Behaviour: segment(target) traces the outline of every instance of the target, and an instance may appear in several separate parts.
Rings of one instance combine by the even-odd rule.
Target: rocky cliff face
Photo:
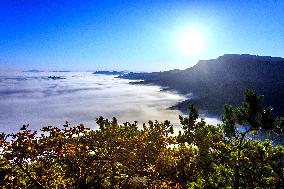
[[[132,79],[143,79],[143,83],[150,83],[174,89],[184,94],[193,93],[196,98],[189,100],[196,104],[199,108],[211,113],[221,113],[224,105],[225,104],[237,105],[238,103],[242,102],[244,90],[248,88],[254,89],[257,93],[265,95],[264,104],[274,106],[276,115],[284,115],[284,59],[279,57],[261,56],[242,54],[226,54],[215,59],[207,60],[201,60],[194,66],[185,70],[175,70],[163,72],[147,73],[133,73],[130,75],[124,75],[123,78]],[[176,107],[183,110],[186,110],[188,101],[176,105]]]
[[[223,79],[233,80],[254,81],[270,82],[277,81],[284,81],[284,59],[279,57],[261,56],[243,54],[243,55],[226,54],[215,59],[209,60],[202,60],[198,62],[198,64],[192,67],[192,71],[200,72],[200,74],[210,74],[210,76],[218,76],[218,74],[222,74]]]

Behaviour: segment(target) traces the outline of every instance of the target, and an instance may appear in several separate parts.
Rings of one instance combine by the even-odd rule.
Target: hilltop
[[[187,100],[178,104],[171,108],[177,108],[183,111],[186,111],[189,102],[193,103],[200,109],[207,113],[219,114],[222,112],[224,104],[236,105],[243,101],[243,91],[248,88],[254,89],[258,94],[262,94],[265,96],[264,105],[271,105],[274,109],[275,115],[283,115],[284,111],[284,59],[280,57],[262,56],[243,54],[225,54],[215,59],[205,60],[201,60],[194,66],[184,70],[173,70],[161,72],[143,73],[134,73],[132,72],[119,77],[121,78],[137,80],[144,80],[136,83],[143,84],[153,84],[175,90],[182,94],[189,94],[190,98]]]

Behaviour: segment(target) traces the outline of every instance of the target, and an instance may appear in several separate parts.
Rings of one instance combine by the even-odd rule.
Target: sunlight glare
[[[181,34],[179,34],[177,41],[177,46],[179,50],[180,51],[184,54],[188,55],[193,56],[199,55],[205,47],[205,37],[202,32],[195,29],[196,30],[193,29],[182,32]]]

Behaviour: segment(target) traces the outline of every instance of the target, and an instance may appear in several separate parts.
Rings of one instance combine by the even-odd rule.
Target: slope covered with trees
[[[81,125],[72,128],[68,122],[60,128],[48,126],[42,128],[40,133],[29,130],[27,125],[23,126],[18,134],[2,134],[0,141],[1,146],[0,165],[0,188],[240,188],[284,188],[284,146],[273,146],[269,140],[262,142],[248,138],[248,133],[266,132],[281,133],[284,125],[284,118],[270,117],[271,109],[262,107],[263,97],[255,95],[254,91],[246,91],[244,103],[237,107],[226,106],[222,118],[224,124],[217,126],[207,124],[202,120],[198,122],[198,111],[192,104],[189,108],[189,113],[187,117],[179,116],[182,129],[178,135],[173,135],[173,127],[169,121],[161,122],[150,122],[139,128],[136,122],[119,124],[115,118],[108,120],[101,117],[97,119],[99,130],[91,130]]]
[[[266,98],[264,104],[273,106],[275,115],[284,115],[284,58],[265,56],[226,54],[215,59],[209,60],[201,60],[194,66],[185,70],[174,70],[162,72],[144,73],[131,73],[120,76],[121,78],[132,79],[138,79],[145,80],[137,83],[144,84],[154,84],[176,90],[183,94],[192,94],[191,99],[181,103],[174,107],[186,111],[188,102],[194,103],[199,109],[212,113],[222,114],[224,104],[238,105],[242,100],[243,91],[248,88],[254,89],[257,93],[265,95]]]

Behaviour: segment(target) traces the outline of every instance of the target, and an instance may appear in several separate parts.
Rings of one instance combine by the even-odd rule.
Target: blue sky
[[[163,0],[99,0],[95,1],[63,0],[47,0],[43,1],[35,0],[0,0],[0,69],[18,69],[23,70],[32,69],[55,70],[123,70],[146,71],[158,71],[178,68],[183,69],[193,66],[200,59],[206,59],[215,58],[225,53],[244,53],[277,56],[284,56],[284,1],[270,0],[263,1],[259,0],[243,1],[225,1]],[[193,28],[202,34],[206,43],[202,51],[195,55],[190,55],[182,53],[175,43],[180,35],[186,32],[188,28]]]

